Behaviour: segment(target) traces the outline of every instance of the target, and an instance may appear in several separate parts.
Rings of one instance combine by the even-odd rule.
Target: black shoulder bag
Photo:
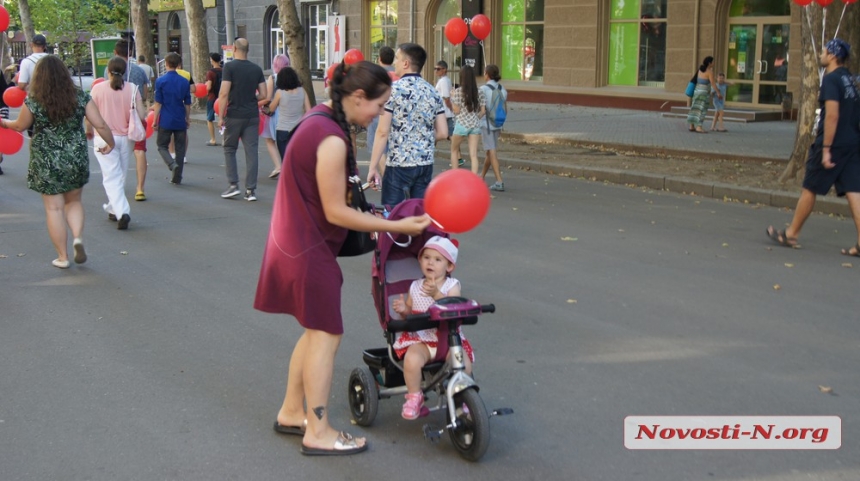
[[[368,212],[373,213],[374,209],[372,205],[368,203],[365,197],[360,178],[356,173],[358,169],[354,154],[348,148],[347,171],[347,177],[348,187],[346,201],[350,207],[360,212]],[[371,252],[376,247],[376,240],[374,234],[349,229],[345,241],[337,255],[339,257],[350,257],[362,255]],[[313,116],[322,115],[334,120],[332,116],[324,112],[317,111],[309,114],[302,119],[300,123]],[[292,131],[291,137],[298,130],[299,124]]]

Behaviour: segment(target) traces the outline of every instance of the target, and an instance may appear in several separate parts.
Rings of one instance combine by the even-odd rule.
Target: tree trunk
[[[309,67],[308,54],[305,43],[304,29],[301,24],[294,1],[292,0],[278,0],[279,17],[281,22],[281,27],[284,32],[285,38],[288,44],[289,54],[292,68],[296,71],[310,102],[311,106],[315,106],[316,102],[314,90]]]
[[[28,50],[32,53],[31,46],[32,39],[35,35],[35,31],[33,22],[31,16],[29,2],[28,0],[18,0],[18,6],[21,19],[21,23],[27,43]]]
[[[822,46],[822,22],[824,10],[814,2],[803,9],[801,19],[801,89],[798,102],[798,115],[796,136],[794,148],[786,168],[779,178],[780,184],[796,180],[804,167],[808,150],[814,139],[812,135],[818,107],[818,98],[820,86],[819,67],[819,57]],[[860,48],[860,29],[854,27],[860,24],[860,4],[847,5],[839,30],[839,37],[849,42],[854,49]],[[835,3],[826,9],[827,23],[824,38],[825,43],[834,36],[843,10],[841,4]],[[852,72],[857,73],[860,60],[856,54],[852,54],[848,66]],[[813,38],[815,47],[813,50]]]
[[[147,63],[156,71],[156,63],[154,45],[148,11],[148,0],[131,0],[130,6],[134,33],[136,54],[145,56]]]
[[[190,62],[183,62],[184,66],[191,71],[193,80],[198,83],[205,82],[206,74],[211,66],[209,59],[209,49],[205,11],[202,0],[188,0],[184,2],[188,26],[191,57]],[[206,101],[205,97],[197,100],[198,107],[204,106]]]

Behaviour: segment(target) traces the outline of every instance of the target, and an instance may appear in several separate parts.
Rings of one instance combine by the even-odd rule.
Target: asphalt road
[[[252,305],[275,183],[265,178],[270,162],[262,151],[257,203],[219,198],[226,186],[221,149],[204,146],[204,127],[194,124],[183,186],[170,186],[167,170],[151,150],[146,203],[132,202],[131,229],[118,232],[100,208],[105,197],[95,159],[90,183],[85,189],[87,263],[62,272],[49,264],[55,255],[46,232],[40,196],[26,188],[26,155],[7,157],[0,186],[0,352],[0,480],[143,480],[410,479],[739,480],[860,480],[860,421],[857,367],[860,362],[860,303],[855,292],[860,261],[839,256],[838,249],[852,244],[853,224],[840,219],[815,215],[809,222],[799,251],[770,246],[762,231],[770,223],[781,225],[791,214],[778,210],[512,170],[506,173],[506,192],[496,194],[487,220],[463,236],[457,274],[467,295],[498,308],[466,331],[477,352],[476,376],[487,408],[512,407],[515,415],[493,419],[491,447],[479,464],[462,461],[446,437],[436,446],[423,441],[420,424],[399,418],[400,400],[381,400],[378,418],[371,428],[350,427],[345,393],[348,373],[361,364],[362,349],[384,346],[370,295],[370,257],[343,260],[345,336],[337,359],[330,407],[334,425],[370,438],[369,453],[342,459],[312,459],[299,455],[300,439],[273,434],[271,426],[282,399],[289,355],[300,330],[294,319],[254,311]],[[842,417],[842,448],[834,451],[630,451],[623,446],[623,420],[628,415],[834,415]]]

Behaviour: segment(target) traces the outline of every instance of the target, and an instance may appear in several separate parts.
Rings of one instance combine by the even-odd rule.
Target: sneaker
[[[411,420],[417,419],[421,412],[421,408],[423,405],[424,398],[423,393],[419,392],[415,393],[408,393],[405,395],[406,401],[403,405],[401,414],[404,419]]]
[[[82,239],[76,237],[73,242],[74,258],[75,263],[80,264],[87,262],[87,255],[83,243]]]
[[[236,185],[230,185],[228,189],[224,192],[221,195],[222,198],[232,198],[237,196],[240,195],[240,191]]]
[[[256,201],[257,199],[256,195],[254,190],[246,190],[245,192],[244,199],[247,201]]]
[[[495,182],[489,189],[492,191],[497,191],[501,192],[505,190],[504,187],[504,183],[502,182]]]
[[[119,219],[117,229],[120,230],[127,230],[130,222],[130,218],[129,214],[123,214]]]

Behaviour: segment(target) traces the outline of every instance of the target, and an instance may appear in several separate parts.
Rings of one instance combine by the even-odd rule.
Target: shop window
[[[790,16],[790,2],[786,0],[735,0],[731,3],[729,16],[734,17],[739,17],[780,16]]]
[[[608,85],[664,87],[665,78],[666,38],[667,23],[666,18],[667,0],[611,0],[610,23]]]
[[[388,46],[396,50],[398,44],[397,37],[398,4],[396,0],[373,0],[369,2],[370,23],[369,27],[371,52],[370,53],[370,59],[377,59],[379,50],[382,46]]]
[[[307,43],[309,47],[310,63],[309,63],[312,74],[315,78],[322,78],[327,65],[326,52],[327,28],[327,20],[330,13],[330,4],[327,3],[323,4],[311,4],[305,5],[306,11],[305,17],[307,20],[308,38]]]
[[[502,79],[530,81],[528,80],[542,81],[543,77],[544,17],[544,0],[504,0],[503,4],[501,33],[502,37],[502,59],[500,67]]]

